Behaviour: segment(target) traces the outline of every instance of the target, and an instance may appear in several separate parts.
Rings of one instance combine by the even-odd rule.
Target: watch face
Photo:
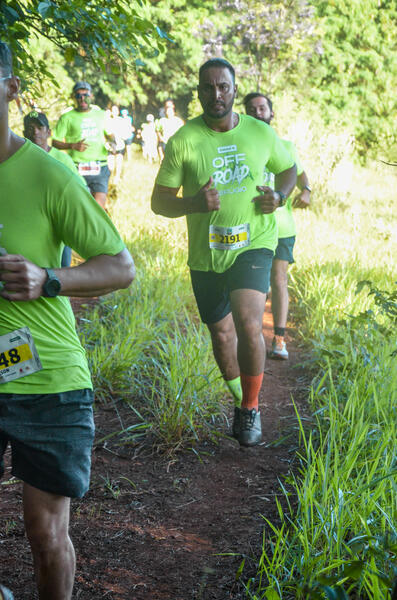
[[[45,290],[46,293],[48,297],[55,297],[59,294],[61,287],[60,281],[56,278],[51,278],[53,279],[48,279],[44,286]]]

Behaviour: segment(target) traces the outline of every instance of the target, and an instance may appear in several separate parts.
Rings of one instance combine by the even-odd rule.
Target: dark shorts
[[[193,290],[196,300],[201,319],[206,324],[216,323],[225,317],[231,311],[230,298],[230,292],[237,289],[252,289],[264,293],[269,292],[271,267],[273,258],[273,251],[266,249],[255,249],[241,253],[231,267],[223,273],[216,273],[212,271],[190,271]]]
[[[130,138],[124,139],[124,142],[126,146],[131,145],[133,141],[134,137],[134,136],[133,134]]]
[[[85,389],[55,394],[38,395],[0,394],[0,477],[4,472],[3,455],[9,441],[11,446],[12,456],[12,474],[35,488],[62,496],[79,498],[85,494],[89,486],[92,446],[94,438],[94,426],[92,406],[93,394],[91,390]]]
[[[281,260],[286,261],[291,264],[294,263],[293,250],[295,243],[296,236],[293,236],[285,238],[278,238],[278,245],[276,249],[274,258]]]
[[[110,175],[110,171],[107,165],[101,165],[101,169],[99,175],[91,175],[83,176],[91,193],[94,194],[98,192],[108,193],[108,183]]]

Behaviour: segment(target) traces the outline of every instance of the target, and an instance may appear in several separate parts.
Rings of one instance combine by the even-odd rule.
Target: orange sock
[[[258,397],[259,393],[262,383],[263,377],[263,373],[253,376],[249,375],[245,375],[241,373],[241,384],[243,393],[243,397],[241,407],[249,410],[254,409],[258,412]]]

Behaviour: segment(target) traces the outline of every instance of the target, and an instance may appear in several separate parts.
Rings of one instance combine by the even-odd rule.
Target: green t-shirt
[[[84,178],[80,175],[76,166],[71,157],[65,152],[53,147],[52,146],[48,153],[51,156],[69,168],[72,172],[76,174],[84,185],[86,185]]]
[[[292,192],[285,205],[277,209],[275,213],[278,230],[278,238],[284,238],[291,237],[296,235],[296,228],[293,215],[292,198]],[[297,168],[297,175],[300,175],[303,171],[295,145],[290,141],[282,139],[281,141],[294,160]],[[271,172],[265,167],[264,176],[264,185],[274,188],[274,173]]]
[[[89,145],[84,152],[79,152],[75,150],[68,150],[69,154],[75,163],[95,161],[107,161],[107,152],[105,146],[105,133],[108,133],[108,121],[105,112],[97,107],[92,107],[88,112],[81,112],[74,109],[65,112],[60,118],[53,133],[53,139],[70,143],[74,143],[83,140]]]
[[[189,246],[188,264],[193,270],[223,272],[232,266],[238,255],[250,249],[267,248],[273,251],[277,244],[277,228],[274,214],[263,215],[252,200],[259,193],[255,187],[263,184],[263,173],[266,165],[273,173],[279,173],[293,166],[294,162],[275,132],[270,126],[249,116],[239,114],[239,124],[228,132],[217,132],[208,127],[201,116],[190,121],[168,140],[164,159],[155,182],[160,185],[175,188],[182,186],[184,196],[192,196],[212,177],[220,196],[221,207],[219,211],[187,215]]]
[[[85,259],[101,254],[115,255],[123,250],[124,245],[112,222],[75,175],[36,145],[26,141],[22,147],[6,161],[0,164],[1,198],[0,205],[1,245],[11,254],[20,254],[41,267],[59,268],[63,246],[71,246]],[[43,368],[39,371],[7,383],[0,383],[0,393],[40,394],[45,393],[55,393],[92,387],[91,381],[84,350],[80,343],[75,330],[75,321],[69,299],[63,296],[52,298],[41,297],[33,301],[8,301],[0,297],[0,336],[27,326],[33,337]]]

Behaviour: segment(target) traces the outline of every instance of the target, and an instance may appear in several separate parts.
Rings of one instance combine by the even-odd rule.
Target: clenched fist
[[[196,201],[198,206],[197,212],[205,212],[218,211],[220,208],[220,199],[218,191],[214,188],[212,188],[214,178],[210,177],[207,183],[199,190],[195,196]]]

